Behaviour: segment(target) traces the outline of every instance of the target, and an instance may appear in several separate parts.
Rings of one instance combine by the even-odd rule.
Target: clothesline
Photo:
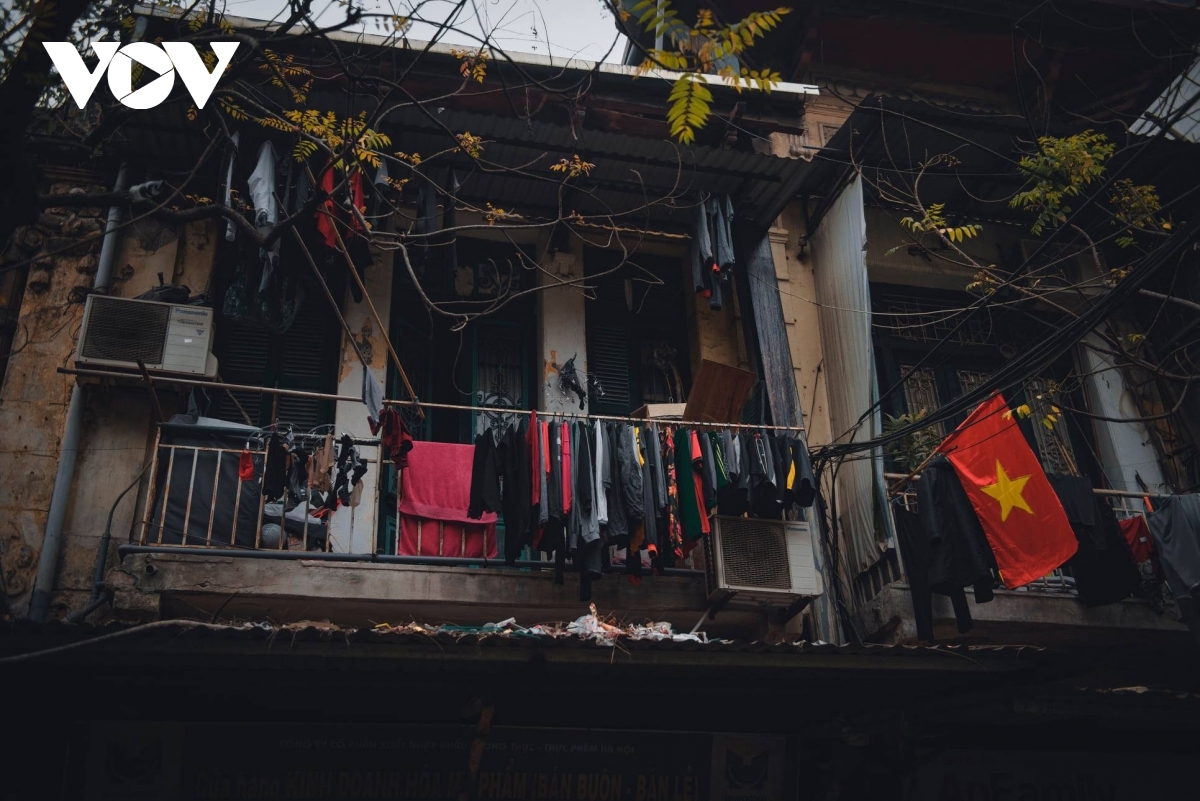
[[[1146,498],[1158,499],[1171,497],[1173,496],[1148,492],[1118,490],[1102,488],[1093,488],[1092,492],[1097,495],[1115,497],[1121,497],[1137,499]],[[907,478],[914,481],[920,479],[920,472],[910,476],[908,474],[885,472],[884,475],[885,480],[893,480]]]
[[[548,412],[537,410],[539,414],[559,419],[600,420],[634,423],[656,423],[693,428],[782,431],[787,432],[806,432],[805,427],[747,423],[725,423],[664,418],[646,418],[614,415],[582,414],[567,412]],[[271,387],[260,387],[216,381],[163,376],[154,376],[156,382],[248,392],[258,392],[288,397],[297,397],[362,403],[362,397]],[[480,406],[408,400],[383,400],[384,405],[492,413],[528,414],[531,410],[490,406]],[[61,374],[81,376],[140,379],[136,374],[113,371],[61,367],[57,370]]]

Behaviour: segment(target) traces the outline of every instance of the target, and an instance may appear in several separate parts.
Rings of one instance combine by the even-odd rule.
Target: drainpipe
[[[72,388],[66,416],[66,422],[38,568],[30,604],[29,617],[35,622],[44,622],[48,614],[51,596],[55,581],[63,526],[68,505],[80,437],[82,433],[85,401],[83,389],[76,382]],[[109,209],[104,237],[94,282],[94,291],[105,294],[109,287],[118,244],[117,228],[120,224],[121,206],[114,206]],[[113,192],[121,192],[128,188],[128,166],[123,163],[120,167]]]

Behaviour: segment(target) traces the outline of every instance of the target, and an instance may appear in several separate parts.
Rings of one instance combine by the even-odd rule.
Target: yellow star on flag
[[[1035,514],[1021,494],[1031,475],[1014,478],[1009,477],[998,459],[996,465],[996,483],[981,487],[981,491],[998,501],[1001,508],[1001,518],[1002,522],[1006,521],[1013,508],[1019,508],[1031,515]]]

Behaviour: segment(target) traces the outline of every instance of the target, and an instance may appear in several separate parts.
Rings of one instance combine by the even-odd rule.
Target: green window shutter
[[[627,329],[619,326],[594,324],[587,333],[588,358],[587,373],[591,379],[589,389],[589,410],[594,413],[620,415],[629,414],[633,409],[637,396]],[[598,395],[594,388],[597,381],[603,391],[603,396]]]
[[[267,379],[270,350],[270,336],[265,326],[249,321],[220,319],[215,324],[214,352],[217,358],[219,375],[223,382],[253,386],[263,386]],[[219,419],[243,424],[245,420],[238,408],[239,403],[249,417],[252,424],[263,425],[262,418],[269,415],[269,404],[266,412],[262,408],[265,396],[260,392],[232,391],[237,404],[230,397],[230,392],[216,391],[210,414]]]
[[[335,393],[342,330],[336,317],[310,296],[301,306],[291,327],[284,334],[274,333],[259,322],[222,319],[217,322],[214,349],[221,378],[228,383],[256,386],[278,386],[282,388],[324,393]],[[279,396],[278,419],[303,431],[334,421],[335,402],[313,398]],[[271,396],[266,393],[234,391],[234,395],[250,417],[253,424],[264,426],[271,424]],[[215,394],[212,414],[219,419],[242,423],[244,419],[228,394],[222,391]]]

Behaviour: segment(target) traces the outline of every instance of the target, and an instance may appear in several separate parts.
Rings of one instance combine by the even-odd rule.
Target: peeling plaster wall
[[[826,376],[822,365],[823,353],[818,318],[818,308],[814,302],[816,295],[812,260],[806,247],[801,257],[801,240],[805,233],[802,210],[798,204],[791,204],[778,218],[776,227],[771,229],[770,239],[794,371],[810,447],[829,443],[831,438],[826,391]]]
[[[568,360],[576,356],[575,366],[586,375],[588,368],[585,311],[585,298],[581,287],[571,284],[564,284],[537,293],[538,327],[538,350],[541,360],[541,386],[539,411],[581,413],[579,398],[572,393],[563,395],[558,386],[558,369]],[[561,256],[557,266],[552,256],[547,256],[543,263],[544,272],[539,272],[539,286],[553,285],[557,279],[564,282],[584,276],[583,243],[575,237],[572,242],[570,265]],[[585,398],[583,411],[587,412]]]
[[[19,317],[17,338],[0,393],[0,428],[8,458],[0,462],[0,514],[5,520],[1,564],[14,608],[21,614],[26,610],[42,544],[73,378],[56,373],[56,368],[72,364],[86,294],[97,266],[106,209],[48,209],[34,226],[18,231],[3,263],[35,258]],[[51,612],[55,616],[87,603],[99,540],[110,508],[122,490],[134,482],[151,452],[154,418],[149,395],[142,389],[92,385],[87,388],[84,425],[68,509]],[[130,298],[157,284],[160,271],[165,282],[187,284],[194,293],[206,289],[215,251],[215,226],[206,220],[179,229],[146,220],[126,229],[116,257],[111,295]],[[113,519],[114,546],[130,537],[144,497],[136,489],[124,498]],[[183,409],[185,397],[164,386],[158,392],[166,415]],[[105,191],[104,185],[76,182],[52,184],[50,192]],[[72,249],[70,245],[90,235],[97,237]]]
[[[333,517],[331,528],[332,551],[346,553],[373,553],[378,521],[378,505],[379,479],[381,475],[379,448],[363,448],[363,456],[371,461],[363,478],[362,503],[352,509],[340,509]],[[377,326],[365,300],[355,304],[348,290],[343,304],[344,316],[364,357],[368,360],[372,373],[382,386],[386,388],[389,357],[385,340],[387,334]],[[363,277],[367,292],[385,327],[390,327],[393,254],[374,249],[372,266]],[[343,331],[337,390],[338,395],[357,396],[362,395],[363,367],[354,347]],[[335,436],[345,432],[357,437],[372,437],[368,424],[366,406],[360,402],[338,401],[335,414]]]

